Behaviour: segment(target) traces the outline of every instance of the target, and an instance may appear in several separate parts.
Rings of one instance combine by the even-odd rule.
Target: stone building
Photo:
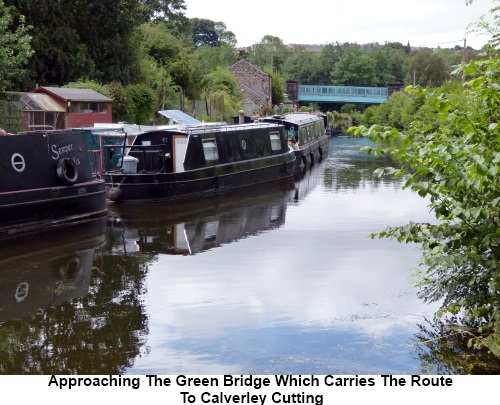
[[[260,111],[260,107],[272,107],[272,80],[271,75],[251,64],[245,60],[241,60],[229,67],[229,71],[236,77],[242,92],[242,101],[245,111],[249,115]]]

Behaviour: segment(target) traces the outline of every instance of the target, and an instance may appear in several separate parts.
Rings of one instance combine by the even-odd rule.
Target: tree
[[[449,66],[440,54],[428,48],[412,51],[405,63],[406,83],[411,83],[426,86],[437,87],[439,86],[449,79],[451,70]]]
[[[205,75],[216,70],[219,67],[228,67],[237,62],[238,60],[237,52],[235,48],[227,44],[223,43],[218,47],[202,46],[196,49],[195,54],[198,61],[198,69]]]
[[[19,14],[26,16],[27,23],[33,26],[32,37],[33,56],[30,62],[30,68],[37,83],[44,85],[60,85],[83,78],[102,81],[118,81],[122,83],[128,83],[135,80],[137,60],[135,37],[135,31],[141,20],[141,11],[139,2],[132,0],[95,0],[91,2],[82,0],[5,0],[5,4],[13,5]]]
[[[370,54],[366,52],[357,44],[351,44],[343,50],[343,52],[331,73],[332,81],[332,85],[359,86],[377,86],[377,79],[373,60]]]
[[[220,45],[219,36],[216,29],[216,23],[211,20],[207,19],[191,18],[192,32],[192,40],[196,47],[207,45],[212,47],[216,47]]]
[[[143,0],[139,2],[142,6],[143,22],[147,22],[153,20],[160,20],[165,21],[169,20],[174,22],[178,21],[184,17],[184,11],[186,10],[186,6],[183,0]]]
[[[12,90],[12,86],[26,73],[24,66],[28,61],[33,52],[30,45],[31,37],[28,33],[29,27],[26,26],[24,17],[19,15],[17,27],[14,24],[14,19],[12,11],[4,5],[4,1],[0,0],[0,96],[4,95],[6,90]]]
[[[374,57],[376,65],[376,73],[378,77],[377,81],[377,85],[383,87],[392,82],[403,82],[405,78],[403,67],[406,56],[403,44],[398,43],[387,43],[386,45],[374,51]]]
[[[284,95],[285,91],[285,80],[282,74],[276,71],[274,72],[267,71],[271,76],[271,99],[273,105],[279,105],[285,101]]]
[[[337,42],[336,44],[326,44],[322,49],[319,55],[318,59],[315,60],[315,65],[316,71],[314,75],[316,80],[314,84],[329,85],[331,82],[331,73],[334,68],[336,63],[338,62],[343,51],[342,45]]]
[[[219,41],[220,45],[225,44],[234,48],[237,44],[237,40],[235,35],[232,31],[228,31],[226,25],[222,22],[215,22],[215,30],[219,38]]]
[[[168,26],[160,22],[150,22],[148,23],[141,24],[138,31],[140,36],[139,43],[144,52],[154,59],[159,66],[169,67],[173,62],[184,47],[189,47],[187,40],[180,39],[176,37]]]
[[[314,84],[321,84],[311,81],[314,74],[314,67],[316,64],[316,55],[310,52],[300,49],[290,55],[283,65],[283,74],[290,80],[296,80],[305,85]]]
[[[266,67],[272,71],[276,70],[281,71],[281,67],[283,64],[288,50],[281,38],[269,35],[267,35],[262,38],[260,42],[250,47],[248,58],[249,62],[262,69]]]
[[[203,96],[206,108],[207,114],[210,118],[215,118],[219,120],[229,120],[241,107],[240,103],[241,95],[238,83],[235,77],[231,74],[227,68],[218,67],[216,70],[204,76],[203,81]]]
[[[463,323],[453,326],[469,336],[469,346],[484,345],[500,357],[500,186],[498,179],[500,168],[500,97],[497,88],[500,81],[500,56],[497,50],[490,48],[490,59],[470,62],[457,71],[469,79],[464,83],[465,97],[458,104],[452,95],[437,92],[417,86],[408,88],[409,92],[423,100],[425,106],[432,110],[439,125],[431,125],[425,120],[414,120],[405,132],[379,125],[355,129],[376,142],[383,141],[391,145],[366,148],[368,152],[396,157],[401,163],[400,169],[382,168],[376,171],[378,176],[389,174],[406,177],[406,187],[429,199],[429,205],[437,219],[436,223],[415,223],[389,228],[374,236],[395,238],[401,242],[420,244],[423,253],[418,276],[421,296],[424,300],[441,302],[440,316],[451,314],[450,322],[463,314]]]

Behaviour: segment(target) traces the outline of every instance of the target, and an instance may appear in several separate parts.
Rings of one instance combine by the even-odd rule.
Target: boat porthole
[[[60,275],[63,280],[66,281],[70,279],[74,279],[80,272],[81,268],[81,263],[79,258],[75,256],[69,260],[68,261],[65,265],[61,265],[60,269],[59,270]]]
[[[245,150],[246,150],[246,141],[244,140],[242,140],[241,143],[242,148]]]
[[[22,282],[20,283],[19,283],[16,289],[15,296],[16,302],[20,303],[21,302],[28,296],[29,288],[29,284],[26,282]]]
[[[56,172],[58,177],[62,182],[70,185],[75,184],[78,179],[78,170],[76,164],[69,158],[62,158],[58,160]]]
[[[18,153],[14,153],[11,158],[11,163],[13,168],[18,172],[23,172],[25,168],[26,164],[24,159],[22,155]]]

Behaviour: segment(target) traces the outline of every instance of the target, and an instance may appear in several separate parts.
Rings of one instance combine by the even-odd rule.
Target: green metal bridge
[[[365,87],[343,86],[330,86],[308,85],[298,85],[298,102],[304,102],[327,103],[345,103],[378,104],[386,102],[388,98],[388,89],[385,87]]]

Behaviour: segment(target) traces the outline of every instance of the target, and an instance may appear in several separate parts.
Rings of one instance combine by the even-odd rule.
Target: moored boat
[[[330,137],[326,134],[327,120],[326,115],[317,113],[296,113],[281,114],[260,118],[260,122],[269,122],[284,125],[288,140],[290,144],[293,148],[296,156],[296,166],[302,166],[313,163],[320,160],[323,156],[327,156],[329,141]]]
[[[131,147],[125,140],[121,159],[117,167],[113,167],[104,171],[102,177],[106,183],[107,195],[110,200],[117,202],[172,201],[189,198],[201,197],[293,176],[295,157],[293,150],[289,147],[283,126],[273,123],[253,123],[244,125],[211,124],[205,125],[180,126],[170,129],[148,131],[136,136]],[[107,157],[111,155],[104,149],[103,156]]]
[[[104,183],[94,178],[91,172],[88,153],[83,132],[73,131],[33,131],[7,136],[0,136],[0,173],[2,177],[0,184],[0,238],[11,238],[44,231],[78,221],[105,215],[107,210]]]

